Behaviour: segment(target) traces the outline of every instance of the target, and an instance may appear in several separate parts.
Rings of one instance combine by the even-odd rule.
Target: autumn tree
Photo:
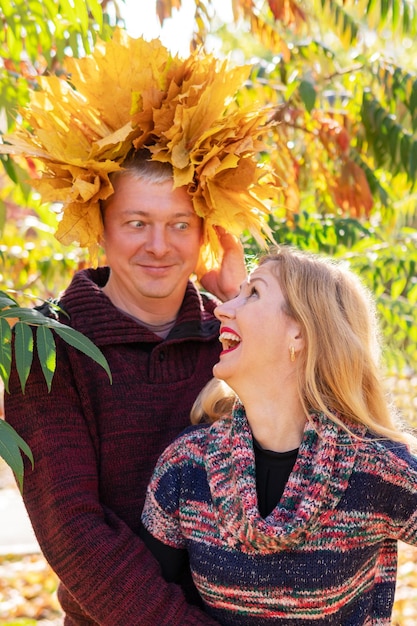
[[[417,75],[413,44],[417,31],[417,10],[413,0],[230,0],[233,18],[229,23],[220,22],[215,0],[194,0],[195,26],[189,47],[207,47],[210,40],[220,42],[220,54],[230,55],[235,62],[252,64],[250,81],[237,97],[240,105],[256,102],[267,110],[271,125],[267,148],[259,157],[272,163],[281,192],[269,222],[276,240],[344,257],[365,279],[377,297],[387,343],[387,364],[398,372],[417,369],[417,326],[414,314],[417,297],[417,220],[415,185],[417,173]],[[103,0],[3,0],[0,9],[0,129],[3,134],[13,130],[16,117],[35,86],[35,77],[47,74],[66,75],[65,57],[89,54],[97,38],[109,39],[116,24],[123,27],[123,2]],[[35,168],[30,159],[12,160],[2,155],[3,170],[0,174],[0,281],[3,287],[43,297],[55,296],[68,281],[68,275],[87,261],[83,251],[76,248],[63,249],[53,239],[57,216],[43,204],[27,183]],[[181,8],[182,0],[159,0],[153,6],[162,24]],[[260,251],[256,243],[248,236],[245,242],[248,261]],[[6,318],[8,294],[3,301],[0,313]],[[3,360],[0,352],[0,372],[4,378]],[[2,341],[8,342],[4,323]]]
[[[205,45],[208,35],[215,32],[222,42],[222,52],[253,63],[252,81],[241,100],[257,98],[261,106],[272,106],[271,118],[277,122],[271,134],[268,153],[282,187],[281,201],[270,222],[277,239],[311,249],[344,256],[365,279],[377,296],[390,356],[400,369],[406,362],[412,368],[417,368],[417,327],[415,313],[417,298],[416,264],[417,232],[416,190],[417,162],[417,76],[413,42],[417,33],[417,6],[409,0],[303,0],[232,0],[233,22],[226,25],[218,22],[215,0],[195,0],[195,31],[191,46]],[[160,0],[156,6],[162,23],[181,7],[181,0]]]
[[[302,0],[230,0],[234,20],[226,24],[219,20],[216,0],[195,0],[195,29],[189,47],[205,46],[209,35],[222,42],[222,52],[254,66],[249,87],[239,95],[241,102],[257,100],[260,106],[267,106],[275,123],[264,159],[272,160],[282,193],[270,223],[278,240],[349,257],[377,293],[391,346],[408,354],[407,359],[417,363],[416,332],[411,309],[417,300],[415,242],[415,184],[417,169],[417,77],[412,45],[417,29],[416,3],[406,0]],[[87,54],[98,36],[107,39],[116,23],[123,26],[123,3],[77,0],[73,3],[7,0],[1,4],[0,17],[3,21],[0,80],[0,103],[8,129],[12,128],[17,109],[25,103],[34,75],[65,72],[65,54],[76,56]],[[3,189],[0,193],[0,226],[6,222],[6,202],[11,212],[13,204],[41,210],[26,181],[31,162],[17,164],[2,156],[9,178],[3,175]],[[60,251],[55,273],[49,261],[30,268],[30,255],[16,259],[15,267],[19,269],[20,287],[43,285],[47,292],[55,290],[55,275],[73,269],[85,260],[81,252],[72,250],[70,255]],[[159,0],[153,5],[162,24],[183,6],[181,0]],[[248,238],[247,252],[257,254],[257,246]],[[43,210],[41,224],[54,219]],[[8,260],[14,255],[7,246]],[[16,286],[16,272],[10,273]]]
[[[223,54],[252,65],[251,80],[238,97],[241,104],[257,100],[273,120],[267,150],[259,157],[272,162],[280,189],[280,198],[269,221],[276,240],[342,257],[363,277],[376,295],[388,349],[386,356],[388,370],[394,374],[398,402],[398,378],[404,374],[408,383],[417,370],[417,212],[416,208],[417,144],[417,66],[415,43],[417,32],[417,4],[412,0],[229,0],[234,19],[223,24],[218,16],[218,0],[194,0],[195,29],[189,47],[207,47],[214,36]],[[19,370],[23,388],[29,372],[34,349],[29,325],[35,328],[48,388],[55,368],[52,332],[68,333],[21,303],[31,306],[34,298],[55,297],[69,281],[69,275],[88,261],[83,250],[75,247],[62,248],[54,238],[56,213],[41,202],[28,183],[34,171],[33,161],[0,156],[0,377],[7,383],[10,360],[11,324],[15,324],[20,357]],[[0,13],[0,135],[12,131],[20,107],[24,106],[37,76],[66,73],[65,55],[82,56],[90,52],[97,38],[109,39],[116,24],[123,26],[123,0],[1,0]],[[27,446],[5,422],[0,419],[0,454],[10,464],[20,481],[24,478],[21,453],[32,456]],[[162,25],[181,8],[183,0],[158,0],[152,5]],[[413,602],[399,593],[393,619],[409,616]],[[100,362],[100,354],[81,337],[75,335],[65,338]],[[415,418],[415,390],[408,388],[404,410],[406,417]],[[248,264],[260,250],[249,235],[245,242]]]

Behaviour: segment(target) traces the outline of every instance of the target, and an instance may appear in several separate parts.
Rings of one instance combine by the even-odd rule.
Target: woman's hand
[[[201,277],[200,282],[204,289],[223,301],[229,300],[236,296],[239,291],[241,284],[245,281],[247,274],[244,258],[243,246],[237,237],[229,233],[221,227],[217,226],[215,228],[223,252],[221,262],[219,268],[210,271]]]

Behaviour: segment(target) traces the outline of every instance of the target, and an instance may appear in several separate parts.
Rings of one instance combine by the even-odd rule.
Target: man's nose
[[[151,229],[149,229],[148,236],[146,242],[146,250],[151,253],[158,256],[163,256],[168,251],[169,247],[169,243],[167,234],[165,229],[163,226],[153,225]]]

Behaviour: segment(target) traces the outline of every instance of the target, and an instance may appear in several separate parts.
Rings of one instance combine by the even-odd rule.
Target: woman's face
[[[290,346],[294,346],[297,352],[301,344],[299,324],[285,313],[285,300],[277,279],[271,271],[272,262],[268,262],[253,271],[247,281],[242,286],[238,296],[216,308],[215,315],[221,321],[220,338],[223,348],[219,362],[213,367],[213,372],[216,377],[224,380],[240,395],[245,386],[268,381],[281,382],[294,372],[294,365],[290,357]]]

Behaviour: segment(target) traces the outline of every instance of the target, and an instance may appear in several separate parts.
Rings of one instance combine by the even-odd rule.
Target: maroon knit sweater
[[[57,367],[49,394],[36,356],[23,396],[16,372],[11,373],[10,394],[5,394],[5,418],[30,445],[35,459],[34,471],[26,465],[24,483],[24,500],[42,551],[61,581],[59,597],[66,616],[65,624],[83,626],[98,624],[112,626],[216,624],[210,618],[186,603],[180,587],[163,582],[157,563],[137,536],[146,488],[159,454],[189,422],[189,411],[199,390],[212,375],[212,367],[219,355],[218,324],[213,314],[214,302],[200,295],[190,282],[175,326],[166,340],[162,340],[114,307],[99,288],[108,280],[108,268],[78,272],[60,301],[71,321],[61,315],[60,321],[69,324],[89,337],[103,352],[109,363],[113,378],[113,384],[99,365],[55,336],[57,347]]]

